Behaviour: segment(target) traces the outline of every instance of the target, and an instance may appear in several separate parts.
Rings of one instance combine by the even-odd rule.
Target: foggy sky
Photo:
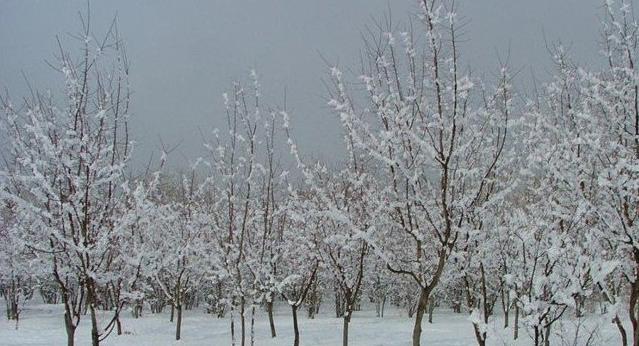
[[[223,126],[224,113],[221,94],[237,79],[246,79],[251,68],[257,69],[267,103],[282,105],[285,88],[295,134],[302,151],[327,160],[340,159],[342,152],[339,124],[326,105],[325,93],[321,78],[326,76],[327,67],[320,56],[345,67],[357,65],[361,42],[361,33],[374,17],[379,17],[390,11],[395,22],[405,22],[417,8],[415,0],[238,0],[176,1],[140,0],[93,1],[91,5],[94,32],[103,32],[116,12],[131,64],[131,84],[132,88],[131,127],[137,144],[134,158],[138,162],[159,149],[159,138],[170,144],[181,142],[174,163],[201,155],[200,129],[207,134],[213,127]],[[498,53],[504,57],[510,48],[512,66],[523,71],[520,78],[527,79],[532,69],[541,79],[550,66],[545,41],[561,40],[578,61],[587,62],[599,60],[599,18],[602,14],[601,0],[458,0],[459,14],[469,21],[461,49],[466,63],[472,66],[474,74],[490,74],[496,71]],[[13,98],[20,98],[27,90],[21,71],[25,73],[34,86],[43,89],[60,87],[61,78],[44,63],[56,50],[55,36],[79,31],[78,12],[86,9],[85,0],[53,1],[0,0],[0,88],[7,88]]]

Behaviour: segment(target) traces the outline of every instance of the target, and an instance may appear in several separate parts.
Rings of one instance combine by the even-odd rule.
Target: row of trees
[[[502,65],[495,81],[487,84],[467,74],[460,61],[458,19],[452,1],[421,0],[418,29],[395,33],[392,23],[382,23],[365,41],[361,72],[352,78],[333,66],[329,80],[330,106],[341,121],[347,156],[338,167],[307,160],[297,149],[286,110],[264,106],[255,72],[247,85],[236,84],[224,95],[227,126],[204,145],[208,152],[180,174],[162,174],[169,150],[165,147],[159,165],[136,177],[127,170],[131,149],[128,125],[128,63],[114,23],[102,40],[91,38],[88,21],[83,21],[80,57],[73,57],[60,46],[58,69],[65,78],[65,95],[34,92],[19,107],[2,97],[4,131],[9,144],[2,176],[1,264],[0,283],[10,319],[18,320],[21,304],[38,290],[47,302],[62,303],[69,346],[81,319],[90,318],[94,346],[114,331],[122,333],[120,314],[127,308],[138,318],[146,307],[157,313],[168,305],[176,319],[176,339],[180,340],[183,309],[201,304],[218,317],[229,316],[233,344],[252,342],[257,307],[268,312],[272,337],[276,337],[272,305],[283,299],[291,308],[296,346],[300,344],[298,309],[305,307],[312,318],[324,298],[334,296],[336,314],[343,319],[343,345],[347,345],[350,320],[364,298],[374,302],[381,317],[387,301],[405,308],[414,319],[412,345],[421,345],[423,315],[445,305],[468,313],[478,345],[486,345],[489,323],[500,305],[506,328],[514,314],[513,338],[518,338],[520,325],[530,333],[536,345],[549,345],[552,327],[565,316],[591,314],[606,323],[614,323],[624,344],[639,345],[639,254],[637,217],[639,210],[639,75],[635,70],[638,30],[630,5],[606,2],[603,26],[605,68],[595,69],[575,64],[561,47],[551,49],[556,67],[554,78],[528,98],[516,93],[508,67]],[[580,342],[595,342],[596,330],[591,330]],[[292,170],[283,169],[287,161],[294,162]]]

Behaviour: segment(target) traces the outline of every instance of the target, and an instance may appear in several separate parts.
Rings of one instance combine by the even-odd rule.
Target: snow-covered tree
[[[138,225],[143,223],[144,227],[137,228],[141,231],[135,248],[143,258],[143,267],[142,272],[151,287],[156,288],[156,293],[163,295],[172,307],[172,311],[177,314],[175,339],[180,341],[183,309],[188,296],[195,294],[195,290],[201,288],[200,283],[204,278],[204,271],[208,265],[206,253],[215,253],[215,248],[210,246],[206,239],[207,226],[209,219],[199,211],[196,196],[198,186],[195,173],[193,170],[190,175],[184,175],[177,184],[167,184],[159,187],[149,213],[146,220],[136,220]]]
[[[375,211],[369,203],[372,199],[371,192],[375,190],[373,183],[366,174],[357,171],[357,166],[351,166],[346,170],[333,174],[327,171],[323,166],[318,164],[309,176],[308,170],[306,179],[310,186],[309,197],[306,202],[310,204],[306,217],[310,217],[317,225],[320,241],[317,245],[317,255],[321,260],[336,285],[344,307],[343,322],[343,346],[348,345],[348,328],[354,311],[363,294],[364,276],[367,270],[370,246],[367,240],[368,233],[374,230]]]
[[[422,1],[420,17],[424,35],[415,30],[401,33],[383,32],[366,41],[366,60],[360,80],[366,89],[360,94],[350,89],[339,68],[332,68],[333,91],[330,104],[339,116],[354,147],[385,169],[377,177],[388,184],[380,192],[379,204],[386,214],[386,224],[377,226],[379,238],[386,241],[385,253],[381,254],[390,270],[397,274],[409,277],[420,287],[413,334],[413,345],[420,345],[422,321],[429,297],[438,284],[458,241],[470,226],[467,219],[481,204],[490,201],[491,183],[505,142],[507,117],[484,107],[471,79],[465,75],[459,65],[458,20],[451,1]],[[425,42],[422,46],[415,42]]]
[[[225,288],[221,290],[225,300],[231,308],[231,328],[234,340],[234,313],[239,312],[241,331],[241,345],[246,343],[246,312],[251,311],[251,340],[253,340],[253,324],[256,305],[264,303],[268,309],[272,309],[271,303],[278,288],[276,262],[280,256],[279,239],[282,227],[286,227],[286,215],[279,211],[286,195],[286,172],[280,167],[275,153],[276,135],[281,127],[279,113],[275,111],[266,112],[261,102],[261,92],[257,75],[254,70],[251,74],[252,83],[247,91],[240,83],[235,83],[231,91],[224,94],[226,110],[227,134],[214,130],[214,142],[205,144],[209,154],[203,161],[207,171],[204,184],[209,191],[209,211],[213,226],[212,237],[220,250],[214,262],[215,277]],[[271,323],[272,334],[275,334],[274,324]]]
[[[100,292],[115,275],[121,275],[110,264],[109,260],[117,250],[120,238],[117,212],[124,193],[121,186],[126,180],[125,171],[130,149],[127,129],[128,93],[126,56],[114,22],[102,40],[92,37],[88,21],[83,21],[83,30],[79,36],[81,49],[79,60],[61,47],[56,68],[64,78],[65,87],[63,95],[35,92],[21,106],[17,106],[7,99],[3,101],[4,126],[8,139],[12,165],[3,173],[15,186],[16,193],[3,193],[3,197],[15,205],[15,212],[21,221],[22,241],[42,257],[60,290],[65,310],[64,317],[69,346],[74,343],[74,334],[82,315],[82,308],[87,305],[92,327],[92,343],[96,345],[109,334],[109,326],[116,322],[110,320],[104,326],[100,323],[96,310],[100,301]]]
[[[20,235],[20,224],[17,219],[10,202],[5,205],[0,206],[0,295],[2,295],[6,304],[6,316],[8,320],[15,320],[17,330],[21,312],[25,303],[32,297],[38,286],[38,280],[44,276],[37,270],[41,268],[38,262],[37,256],[22,241]]]
[[[306,194],[295,192],[286,208],[289,221],[281,232],[281,255],[277,280],[278,284],[278,290],[291,308],[292,313],[294,338],[293,344],[296,346],[300,345],[300,332],[298,322],[298,309],[305,301],[313,286],[317,281],[320,273],[321,259],[318,253],[318,247],[322,240],[319,230],[320,225],[317,220],[308,218],[309,206],[306,202]]]

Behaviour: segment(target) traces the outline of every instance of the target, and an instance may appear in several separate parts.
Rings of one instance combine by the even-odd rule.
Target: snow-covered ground
[[[197,310],[185,312],[182,330],[182,340],[178,342],[174,341],[175,325],[169,321],[169,312],[161,314],[145,314],[142,318],[134,319],[128,311],[122,319],[124,334],[119,336],[113,334],[106,339],[105,345],[214,345],[231,345],[229,319],[219,319]],[[62,317],[62,307],[58,305],[33,304],[26,307],[17,331],[14,323],[4,320],[0,324],[0,345],[65,345],[66,339]],[[373,310],[355,312],[349,332],[350,345],[372,346],[377,345],[409,345],[413,321],[407,318],[402,311],[390,310],[384,318],[376,318]],[[433,324],[424,323],[423,343],[427,345],[476,345],[471,325],[465,314],[457,314],[443,310],[436,312]],[[341,345],[342,320],[331,316],[330,311],[325,311],[311,321],[301,314],[300,319],[301,345]],[[276,310],[275,319],[278,336],[271,340],[267,316],[262,312],[256,313],[255,331],[256,345],[292,345],[292,319],[289,311],[282,305]],[[522,330],[518,342],[514,343],[511,338],[512,330],[501,328],[502,320],[498,317],[489,328],[489,345],[529,345],[533,343],[526,331]],[[612,326],[605,325],[599,332],[599,341],[595,345],[611,345],[620,344],[619,338]],[[90,345],[90,322],[86,318],[81,323],[76,335],[76,345]],[[569,339],[574,329],[574,322],[567,322],[565,338]],[[554,344],[562,345],[561,338],[556,334]],[[559,325],[554,330],[559,334]]]

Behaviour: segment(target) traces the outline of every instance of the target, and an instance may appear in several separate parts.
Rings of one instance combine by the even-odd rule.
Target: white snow
[[[177,345],[231,345],[229,318],[219,319],[200,310],[185,311],[182,329],[182,340],[174,341],[175,324],[169,321],[169,308],[164,313],[156,314],[145,313],[142,318],[134,319],[129,312],[125,312],[122,321],[124,334],[119,336],[114,333],[105,340],[104,345],[134,345],[138,346]],[[33,304],[26,307],[17,331],[13,321],[1,320],[0,325],[0,345],[62,345],[67,343],[62,316],[62,305]],[[383,318],[377,318],[373,309],[355,312],[349,328],[349,344],[353,346],[391,346],[410,345],[413,321],[407,317],[404,311],[389,309]],[[447,310],[435,311],[433,324],[423,321],[422,344],[437,346],[477,345],[467,313],[458,314]],[[314,319],[307,319],[304,309],[299,311],[301,345],[329,346],[341,345],[342,319],[334,317],[331,304],[327,303],[320,314]],[[292,317],[289,309],[282,302],[275,311],[275,322],[278,336],[272,340],[266,314],[261,311],[257,313],[255,325],[256,345],[292,345]],[[512,328],[502,329],[503,319],[499,317],[488,325],[488,345],[532,345],[532,340],[522,326],[518,342],[512,342]],[[618,335],[612,324],[603,326],[599,333],[600,341],[596,345],[621,344]],[[81,322],[76,335],[76,345],[90,345],[90,322],[86,319]],[[570,338],[574,332],[574,325],[567,322],[564,338]],[[555,335],[556,344],[562,345],[559,335]],[[553,332],[560,333],[559,325]],[[236,319],[236,332],[240,321]],[[247,332],[247,345],[251,343]],[[246,322],[250,326],[250,314]]]

